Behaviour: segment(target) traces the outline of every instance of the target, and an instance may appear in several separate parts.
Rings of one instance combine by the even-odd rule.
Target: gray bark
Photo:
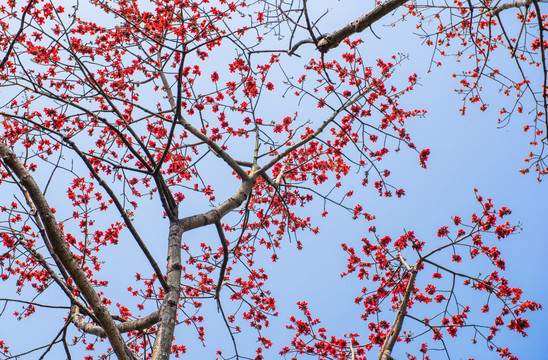
[[[418,270],[418,263],[411,271],[411,275],[408,283],[404,297],[398,309],[394,322],[390,331],[388,332],[387,337],[379,355],[379,360],[394,360],[391,354],[392,351],[399,335],[407,312],[407,307],[409,302],[410,296],[413,291],[416,277]]]
[[[318,41],[317,48],[322,53],[326,53],[331,49],[336,47],[346,38],[356,33],[361,32],[374,23],[379,20],[392,11],[393,11],[404,4],[409,0],[388,0],[372,9],[372,10],[350,23],[337,30],[332,33],[325,36],[320,40]]]
[[[159,318],[159,310],[157,310],[152,313],[142,318],[137,319],[116,324],[116,326],[121,333],[138,330],[142,330],[147,329],[158,322]],[[78,306],[74,306],[72,317],[72,322],[81,330],[87,333],[95,335],[101,337],[107,337],[106,333],[102,327],[97,325],[92,324],[88,322],[84,321],[79,312]]]
[[[160,310],[160,318],[157,336],[153,347],[152,360],[168,360],[171,354],[171,346],[172,346],[178,306],[180,295],[180,282],[182,271],[181,246],[184,229],[179,221],[171,221],[168,242],[168,258],[167,283],[169,287]]]

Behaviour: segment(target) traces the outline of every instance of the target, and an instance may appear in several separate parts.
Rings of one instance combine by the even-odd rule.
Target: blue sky
[[[480,211],[474,199],[473,189],[477,188],[484,197],[493,197],[496,207],[507,206],[513,210],[511,221],[522,223],[522,231],[501,242],[500,249],[507,262],[506,276],[512,284],[523,289],[525,298],[544,303],[548,297],[548,280],[543,275],[548,249],[546,223],[548,189],[544,182],[538,183],[534,174],[522,175],[518,173],[529,150],[530,134],[522,133],[525,118],[516,117],[503,128],[497,128],[498,108],[509,99],[500,97],[496,84],[486,84],[484,94],[492,106],[485,114],[472,107],[465,117],[459,115],[460,97],[453,91],[458,82],[450,76],[461,66],[450,59],[445,60],[443,66],[428,73],[431,50],[420,46],[421,40],[412,35],[413,23],[404,23],[395,28],[378,25],[373,28],[379,40],[368,29],[363,35],[362,55],[371,66],[377,58],[399,53],[410,56],[396,70],[394,78],[405,80],[413,71],[420,75],[419,86],[400,101],[404,106],[428,109],[427,117],[410,119],[406,127],[419,148],[431,148],[431,154],[427,169],[420,169],[417,153],[405,150],[382,161],[384,166],[392,171],[391,182],[407,191],[403,199],[378,198],[373,189],[357,193],[367,210],[378,217],[372,222],[350,220],[347,213],[333,209],[328,218],[318,218],[319,236],[306,232],[298,235],[305,248],[298,252],[293,244],[283,243],[277,264],[265,263],[270,275],[269,286],[278,302],[280,317],[274,320],[268,333],[276,342],[266,359],[272,358],[292,335],[282,326],[288,323],[288,316],[298,313],[295,303],[301,300],[309,302],[311,311],[334,336],[350,332],[361,332],[363,337],[367,336],[366,324],[358,319],[361,308],[352,302],[363,284],[351,279],[339,279],[346,266],[346,255],[341,249],[340,242],[359,244],[359,239],[367,234],[367,228],[375,224],[379,233],[397,237],[405,231],[414,231],[422,241],[437,241],[437,228],[449,224],[453,215],[465,216]],[[224,327],[213,303],[204,306],[203,313],[207,316],[206,347],[195,341],[196,335],[189,327],[180,327],[175,336],[188,346],[189,358],[197,356],[213,360],[215,350],[220,347],[230,354],[231,350]],[[106,292],[116,294],[133,282],[135,269],[146,274],[141,265],[142,259],[129,238],[106,254],[103,274],[117,273]],[[544,312],[527,314],[532,323],[528,338],[523,339],[517,334],[501,334],[499,343],[508,346],[522,359],[535,359],[545,353],[543,344],[548,320]],[[9,340],[14,350],[24,347],[19,331],[6,332],[5,328],[22,329],[38,344],[52,337],[52,333],[43,334],[42,326],[53,325],[52,331],[59,328],[64,309],[52,315],[43,315],[19,324],[3,315],[0,337]],[[165,257],[166,222],[157,215],[158,203],[149,201],[135,213],[142,219],[136,225],[151,245],[151,250],[162,262]],[[454,359],[466,358],[497,359],[498,355],[482,346],[468,347],[469,335],[449,345]],[[330,12],[322,26],[326,31],[334,29],[350,20],[349,14],[362,14],[362,7],[344,2],[344,7],[331,5]],[[222,165],[214,159],[204,169],[204,176],[211,176],[210,182],[220,184],[218,199],[234,190],[234,184],[217,174]],[[210,241],[216,246],[218,241],[213,228],[195,230],[183,236],[193,242]],[[271,101],[261,110],[266,114],[292,110],[293,102],[285,98]],[[298,109],[303,119],[312,119],[319,113],[305,103]],[[321,202],[316,202],[301,211],[315,216],[321,211]],[[185,214],[209,207],[206,201],[181,209]],[[239,339],[252,353],[255,339],[254,333]],[[401,359],[406,345],[398,344],[396,348],[397,360]],[[62,196],[65,188],[60,186],[51,191]],[[56,301],[55,297],[45,295],[43,302]],[[57,348],[50,357],[54,358],[63,351]],[[218,64],[212,62],[204,66],[212,69]],[[474,295],[462,294],[473,303]],[[434,359],[443,358],[441,354],[433,353]],[[127,301],[135,301],[123,294]],[[312,54],[309,48],[303,54]]]

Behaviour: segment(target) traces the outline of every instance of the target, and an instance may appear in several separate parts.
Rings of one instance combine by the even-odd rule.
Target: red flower
[[[435,293],[436,289],[436,287],[434,285],[428,284],[425,289],[425,292],[430,295],[433,295]]]
[[[423,168],[426,168],[426,161],[428,160],[430,153],[430,149],[426,149],[422,150],[419,157],[420,163]]]
[[[448,232],[448,227],[446,226],[441,227],[438,231],[437,234],[438,237],[444,237],[448,235],[449,231]]]

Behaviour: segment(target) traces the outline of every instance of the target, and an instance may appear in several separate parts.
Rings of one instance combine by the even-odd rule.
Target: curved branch
[[[190,216],[180,220],[180,222],[185,231],[212,224],[218,221],[224,216],[241,205],[248,197],[255,183],[255,179],[260,175],[256,171],[256,167],[254,166],[250,175],[253,180],[246,180],[242,181],[242,184],[234,195],[213,209],[207,212]]]
[[[215,222],[216,228],[223,247],[223,259],[216,290],[215,296],[219,305],[220,305],[220,292],[225,275],[226,268],[228,263],[229,250],[228,249],[227,242],[220,220]]]
[[[130,331],[143,330],[149,328],[158,322],[160,318],[160,310],[156,310],[145,317],[117,324],[116,327],[120,333],[125,333]],[[85,321],[80,313],[80,308],[77,306],[73,306],[72,311],[71,322],[79,329],[86,333],[92,334],[104,338],[108,336],[102,327]]]
[[[39,303],[31,301],[27,301],[23,300],[8,298],[0,298],[0,301],[11,302],[21,303],[24,304],[29,305],[46,308],[59,309],[70,309],[70,307],[69,306],[57,305],[52,305]]]

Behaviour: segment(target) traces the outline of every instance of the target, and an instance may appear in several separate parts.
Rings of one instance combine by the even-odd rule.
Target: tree
[[[331,336],[312,314],[306,301],[298,302],[299,314],[290,317],[287,327],[295,334],[289,344],[275,344],[263,333],[277,313],[275,295],[268,290],[265,262],[276,261],[281,248],[294,239],[297,250],[304,245],[294,236],[301,231],[319,232],[316,215],[329,218],[329,212],[342,211],[364,224],[375,218],[361,201],[371,184],[380,197],[405,196],[405,191],[388,181],[390,170],[383,168],[383,159],[398,151],[416,153],[418,165],[426,168],[430,150],[416,147],[405,127],[408,119],[425,116],[427,102],[414,109],[399,105],[418,83],[418,74],[395,75],[406,56],[379,59],[361,54],[369,48],[356,35],[380,21],[399,28],[403,20],[414,22],[427,47],[433,49],[432,68],[449,54],[463,63],[459,91],[463,96],[462,114],[470,103],[488,109],[482,83],[493,79],[512,100],[499,111],[501,124],[522,113],[529,118],[533,149],[522,172],[535,171],[539,179],[548,171],[545,161],[547,111],[546,18],[538,1],[427,3],[387,0],[339,30],[325,33],[317,4],[311,12],[309,2],[218,2],[98,0],[72,4],[30,0],[23,6],[12,1],[0,7],[2,31],[0,45],[5,52],[0,67],[2,99],[1,185],[2,189],[1,277],[14,296],[1,298],[6,306],[23,305],[16,318],[36,318],[50,309],[60,317],[60,328],[49,344],[14,353],[8,343],[0,342],[3,358],[45,356],[55,347],[91,360],[96,346],[104,359],[165,359],[185,353],[189,340],[177,334],[178,328],[194,327],[199,341],[205,342],[204,316],[214,317],[225,327],[233,349],[229,355],[219,351],[218,358],[264,358],[263,352],[272,347],[287,357],[310,355],[323,359],[391,359],[395,347],[409,348],[407,358],[426,357],[437,347],[449,359],[446,341],[466,332],[507,359],[515,358],[507,347],[496,343],[496,334],[506,328],[525,335],[529,324],[524,314],[541,308],[540,304],[522,298],[522,289],[512,286],[500,273],[506,266],[496,243],[517,230],[506,218],[511,211],[476,193],[478,211],[467,221],[455,216],[430,239],[420,240],[411,229],[393,237],[381,235],[372,224],[356,244],[340,243],[349,260],[343,278],[355,274],[364,285],[355,302],[361,304],[365,330],[353,331],[343,337]],[[252,333],[259,344],[242,351],[240,333]],[[472,289],[482,305],[461,302],[460,293]],[[137,281],[114,287],[118,273],[132,273]],[[118,268],[130,246],[139,249],[140,255]],[[220,315],[199,310],[212,302]],[[503,56],[514,67],[495,67]],[[215,236],[198,232],[213,227]],[[504,17],[517,12],[517,20]]]

